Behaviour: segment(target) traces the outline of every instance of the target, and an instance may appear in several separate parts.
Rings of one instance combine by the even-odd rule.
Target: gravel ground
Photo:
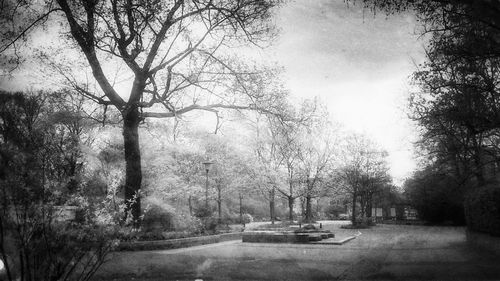
[[[379,225],[373,228],[360,230],[361,236],[343,245],[321,245],[246,243],[234,241],[174,250],[133,252],[117,252],[112,254],[109,261],[100,270],[94,280],[364,280],[500,280],[500,257],[466,247],[464,228],[392,225]],[[323,228],[332,230],[338,237],[359,234],[356,230],[345,230],[338,227],[346,222],[323,222]]]

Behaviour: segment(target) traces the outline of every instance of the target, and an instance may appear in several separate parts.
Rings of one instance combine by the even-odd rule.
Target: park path
[[[386,226],[375,230],[366,230],[363,238],[353,242],[349,247],[363,249],[359,251],[358,260],[337,277],[337,280],[356,280],[360,279],[381,280],[500,280],[500,259],[492,254],[478,251],[467,246],[465,239],[465,232],[464,228],[446,227],[392,226]]]
[[[361,230],[362,235],[341,246],[327,245],[279,244],[228,242],[175,250],[114,253],[111,260],[100,271],[96,280],[277,280],[456,280],[500,280],[500,258],[489,253],[470,249],[465,242],[465,232],[463,228],[414,226],[379,225],[371,229]],[[338,225],[325,225],[340,235],[349,235],[354,231],[338,229]]]

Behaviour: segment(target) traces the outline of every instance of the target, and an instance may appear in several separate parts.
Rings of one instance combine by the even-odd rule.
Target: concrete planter
[[[335,234],[326,232],[307,232],[295,233],[292,231],[284,231],[280,232],[270,231],[253,231],[243,233],[242,240],[243,242],[262,243],[305,243],[317,241],[321,241],[323,239],[333,238]]]

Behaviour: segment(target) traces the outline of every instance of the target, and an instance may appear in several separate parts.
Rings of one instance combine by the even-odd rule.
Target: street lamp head
[[[210,168],[213,163],[214,162],[211,162],[207,160],[208,161],[206,161],[202,163],[205,167],[205,170],[208,172]]]

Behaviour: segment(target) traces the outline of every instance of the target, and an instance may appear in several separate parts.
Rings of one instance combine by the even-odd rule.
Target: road
[[[262,243],[244,243],[237,241],[173,250],[134,252],[114,252],[110,261],[101,268],[95,280],[358,280],[362,279],[369,280],[500,280],[500,257],[467,247],[465,240],[465,229],[456,227],[402,226],[393,225],[379,225],[371,229],[361,230],[362,234],[355,239],[343,245],[266,244]],[[354,231],[339,229],[339,224],[326,224],[325,227],[331,229],[339,235],[349,235]]]

